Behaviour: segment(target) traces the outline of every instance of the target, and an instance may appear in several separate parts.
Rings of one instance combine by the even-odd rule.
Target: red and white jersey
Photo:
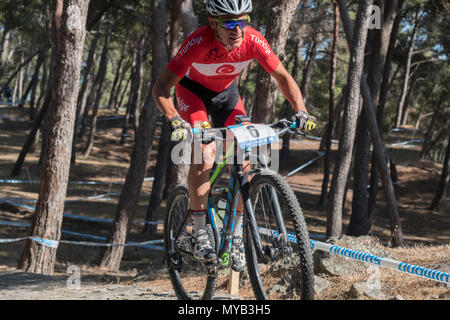
[[[214,30],[209,26],[205,26],[197,29],[184,40],[176,55],[168,64],[167,68],[180,78],[186,76],[205,87],[216,92],[220,92],[227,88],[246,66],[247,66],[255,57],[268,73],[272,73],[278,66],[280,62],[279,58],[274,54],[267,41],[261,33],[249,26],[245,27],[244,32],[244,38],[242,44],[237,48],[229,52],[226,49],[216,38]]]

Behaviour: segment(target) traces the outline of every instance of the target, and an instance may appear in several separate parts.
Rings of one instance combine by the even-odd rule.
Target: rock
[[[315,294],[318,295],[330,288],[331,284],[329,281],[323,278],[318,276],[314,276],[314,282]]]
[[[350,298],[358,299],[362,299],[367,298],[375,300],[384,300],[388,299],[386,295],[379,289],[374,288],[367,282],[361,282],[359,283],[354,283],[351,288],[348,294]]]
[[[298,269],[294,269],[293,271],[292,269],[291,280],[289,286],[287,289],[288,292],[296,291],[299,292],[301,288],[300,273]],[[329,281],[323,278],[316,275],[314,277],[314,285],[315,295],[321,294],[323,291],[327,290],[330,286],[331,285]]]
[[[282,294],[286,294],[288,290],[288,285],[281,282],[280,282],[272,286],[268,291],[267,289],[267,294],[270,295],[274,294],[275,293]]]
[[[334,254],[317,250],[314,250],[313,255],[315,272],[317,275],[324,274],[335,276],[341,276],[361,273],[367,270],[371,264]],[[385,250],[383,246],[375,241],[370,236],[353,237],[345,235],[338,239],[332,239],[327,241],[338,246],[378,256],[396,260],[395,256],[391,253]]]
[[[450,290],[444,293],[441,293],[439,296],[439,298],[444,299],[449,299],[450,297]]]

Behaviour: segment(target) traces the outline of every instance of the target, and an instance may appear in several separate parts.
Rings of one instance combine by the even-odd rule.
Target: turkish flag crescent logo
[[[227,64],[228,65],[223,65],[219,67],[216,71],[217,74],[229,74],[234,72],[235,70],[234,66]]]

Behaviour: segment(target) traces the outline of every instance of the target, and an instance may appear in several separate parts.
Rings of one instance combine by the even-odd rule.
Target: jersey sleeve
[[[171,60],[167,66],[167,68],[180,78],[182,78],[188,70],[196,58],[201,54],[202,50],[202,45],[205,41],[205,37],[202,33],[200,29],[196,30],[183,41],[183,42],[174,58]]]
[[[281,62],[277,56],[273,51],[269,44],[265,38],[261,33],[256,30],[252,28],[249,36],[249,40],[253,48],[254,55],[259,62],[268,73],[272,73],[278,67]]]

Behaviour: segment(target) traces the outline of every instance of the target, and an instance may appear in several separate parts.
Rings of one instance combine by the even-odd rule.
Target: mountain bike
[[[248,117],[239,117],[239,124],[225,128],[193,129],[195,142],[208,143],[212,141],[228,141],[223,135],[234,138],[226,150],[224,159],[213,170],[210,180],[211,186],[207,204],[207,231],[211,242],[216,249],[217,261],[202,263],[195,259],[189,248],[189,240],[192,233],[189,211],[189,198],[187,186],[181,184],[175,188],[168,200],[164,231],[164,239],[168,269],[173,287],[178,298],[183,300],[198,299],[212,299],[215,293],[219,276],[226,269],[230,267],[230,251],[232,243],[233,228],[232,217],[235,212],[239,193],[244,204],[243,236],[248,275],[256,299],[271,299],[272,288],[278,281],[288,281],[296,274],[296,291],[301,299],[314,299],[314,279],[312,253],[307,227],[298,200],[287,182],[276,172],[269,170],[267,153],[259,154],[248,172],[243,173],[242,160],[254,159],[256,149],[277,141],[279,136],[288,131],[303,134],[295,129],[295,123],[284,119],[269,125],[247,123]]]

